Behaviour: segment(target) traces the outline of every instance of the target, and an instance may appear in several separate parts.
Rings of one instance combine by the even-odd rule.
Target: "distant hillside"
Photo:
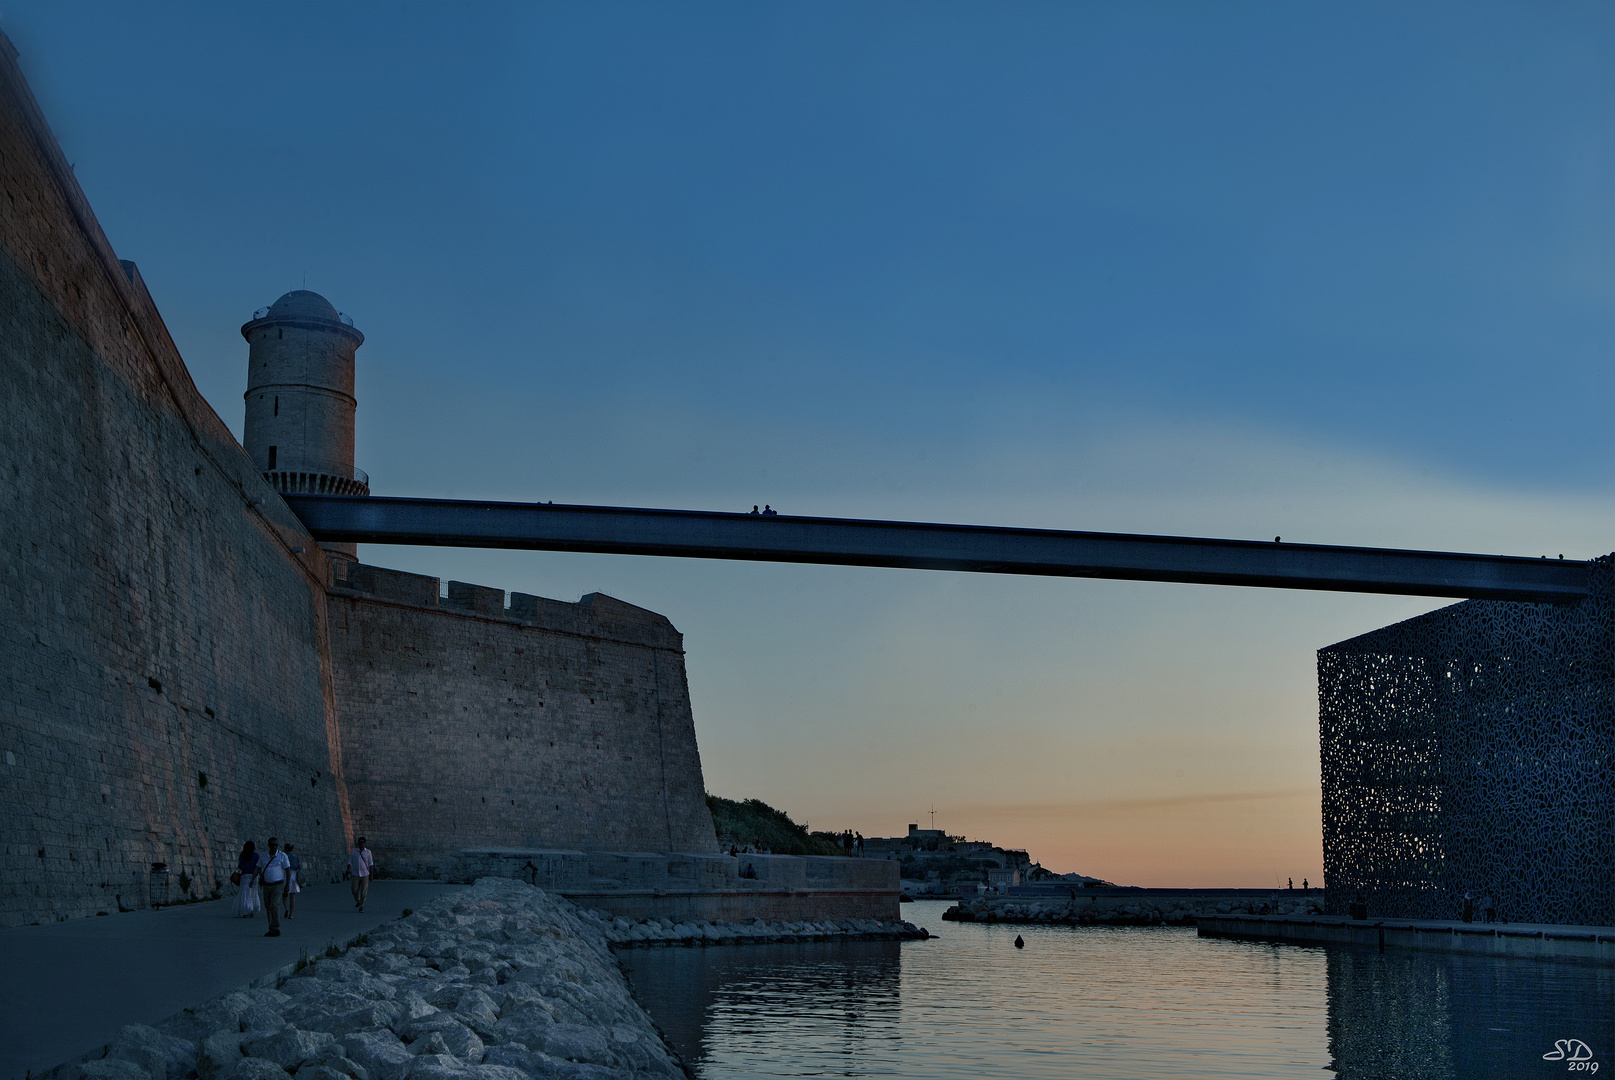
[[[839,843],[826,833],[809,834],[805,826],[796,823],[786,814],[757,799],[750,799],[740,802],[708,794],[707,801],[720,845],[725,850],[732,845],[764,848],[774,853],[797,855],[844,855]]]

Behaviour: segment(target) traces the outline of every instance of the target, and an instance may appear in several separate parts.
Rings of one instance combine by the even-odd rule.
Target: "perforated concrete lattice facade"
[[[1591,597],[1571,606],[1470,600],[1330,646],[1318,652],[1326,911],[1342,915],[1360,893],[1372,917],[1457,918],[1465,895],[1494,898],[1501,920],[1615,925],[1615,555],[1593,562]]]

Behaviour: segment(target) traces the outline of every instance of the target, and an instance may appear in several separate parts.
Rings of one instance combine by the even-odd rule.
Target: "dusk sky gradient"
[[[360,327],[358,457],[377,494],[469,497],[853,516],[1591,557],[1615,550],[1615,8],[1609,4],[1014,4],[114,5],[3,2],[3,27],[117,253],[138,263],[202,392],[239,435],[247,349],[238,326],[305,280]],[[366,562],[565,599],[596,589],[666,614],[683,633],[708,790],[767,801],[818,827],[890,836],[915,821],[1029,850],[1046,865],[1142,885],[1257,886],[1321,876],[1315,649],[1441,605],[1425,599],[907,571],[367,546]]]

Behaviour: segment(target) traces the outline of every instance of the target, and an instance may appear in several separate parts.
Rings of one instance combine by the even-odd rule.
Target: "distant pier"
[[[1391,919],[1358,920],[1340,916],[1296,916],[1222,914],[1195,918],[1200,936],[1266,941],[1300,945],[1344,944],[1377,948],[1408,948],[1523,958],[1592,960],[1615,965],[1615,927],[1514,923],[1467,923],[1460,921]]]

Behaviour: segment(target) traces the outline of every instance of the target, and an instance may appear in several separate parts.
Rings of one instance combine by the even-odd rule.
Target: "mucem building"
[[[1578,603],[1562,605],[1470,600],[1327,647],[1318,653],[1326,911],[1342,915],[1360,897],[1372,917],[1457,919],[1466,895],[1494,900],[1499,919],[1516,922],[1615,925],[1615,555],[1591,563],[1591,595]]]

